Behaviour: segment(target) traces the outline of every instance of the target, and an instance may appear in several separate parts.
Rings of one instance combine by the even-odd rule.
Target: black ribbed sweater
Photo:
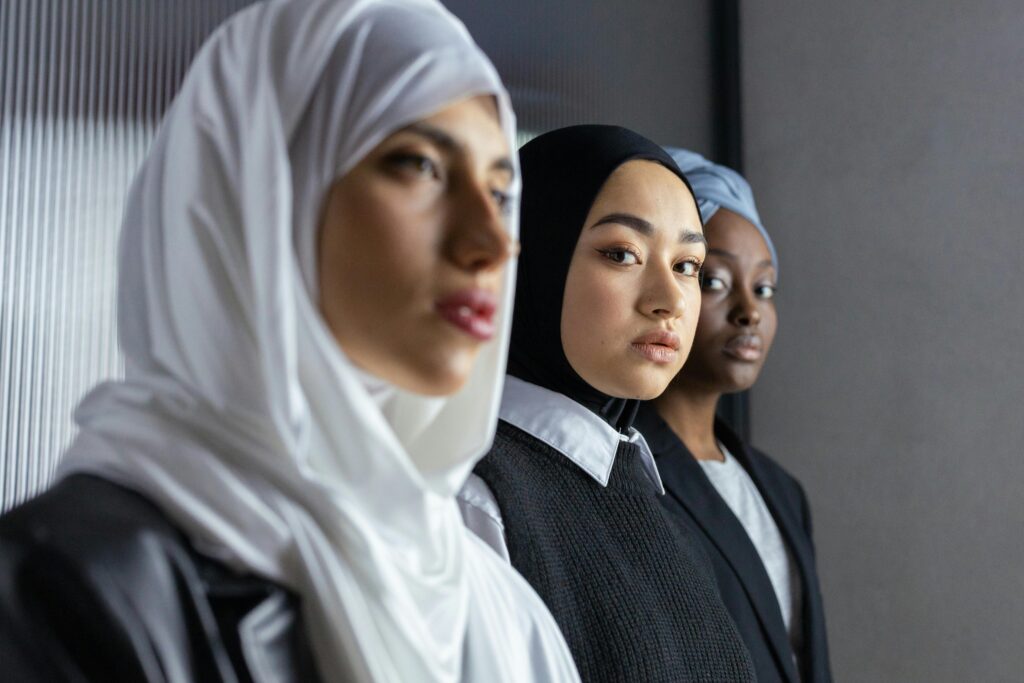
[[[604,488],[565,456],[538,439],[505,422],[500,422],[493,448],[474,471],[489,485],[501,510],[511,561],[545,601],[565,636],[584,682],[742,682],[755,680],[749,656],[717,592],[708,562],[699,545],[666,518],[654,487],[642,469],[637,446],[625,442],[619,446],[608,485]]]

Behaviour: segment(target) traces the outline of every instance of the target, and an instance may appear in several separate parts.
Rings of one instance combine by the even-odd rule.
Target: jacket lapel
[[[672,496],[686,509],[730,565],[742,584],[766,634],[777,661],[790,681],[798,683],[799,679],[791,654],[792,650],[773,587],[756,550],[742,525],[714,487],[697,461],[671,429],[659,418],[661,424],[655,429],[648,428],[644,433],[657,456],[659,470],[668,494]]]
[[[763,467],[759,458],[752,457],[750,449],[722,424],[716,424],[716,433],[719,438],[741,463],[750,475],[760,492],[789,548],[799,572],[802,598],[801,624],[803,649],[801,663],[805,673],[804,680],[818,680],[822,677],[811,674],[820,667],[817,660],[826,654],[819,651],[818,634],[824,632],[823,611],[816,581],[812,580],[817,576],[813,548],[799,511],[787,504],[780,494],[780,489],[769,471]]]

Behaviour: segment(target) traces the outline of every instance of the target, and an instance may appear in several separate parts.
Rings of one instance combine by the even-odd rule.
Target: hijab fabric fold
[[[75,415],[80,428],[59,473],[90,472],[137,490],[158,504],[199,550],[235,568],[279,583],[298,593],[320,675],[328,681],[578,681],[572,659],[552,618],[522,578],[464,529],[453,495],[493,440],[509,332],[513,272],[506,273],[497,340],[483,349],[465,388],[444,400],[411,395],[354,367],[338,347],[316,307],[316,230],[325,191],[389,134],[469,96],[493,94],[510,148],[514,147],[515,120],[497,73],[460,23],[433,0],[279,0],[255,5],[237,14],[214,33],[199,52],[134,182],[124,217],[119,253],[118,328],[127,371],[124,380],[102,384],[84,398]]]
[[[565,355],[561,339],[561,322],[565,285],[571,260],[586,218],[603,185],[619,166],[631,160],[647,160],[661,164],[690,185],[668,153],[655,143],[628,129],[604,125],[581,125],[559,129],[534,138],[519,150],[523,185],[520,238],[522,249],[519,264],[508,372],[521,379],[568,396],[597,414],[621,432],[628,431],[636,414],[639,401],[609,396],[594,388],[575,372]]]
[[[776,252],[772,241],[761,221],[749,183],[737,172],[730,168],[710,161],[699,154],[685,149],[667,147],[666,150],[689,180],[697,199],[702,220],[705,224],[721,208],[725,208],[739,215],[754,225],[762,235],[766,242],[774,265],[778,272],[778,262]]]

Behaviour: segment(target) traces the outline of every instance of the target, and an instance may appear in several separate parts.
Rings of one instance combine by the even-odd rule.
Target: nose
[[[686,302],[683,286],[670,265],[662,268],[657,267],[649,268],[643,294],[640,300],[641,312],[650,317],[665,320],[671,320],[681,317],[686,309]]]
[[[449,260],[462,270],[473,273],[495,269],[501,265],[513,254],[514,243],[506,228],[500,209],[492,196],[490,187],[486,183],[477,181],[466,181],[452,194],[449,217],[449,229],[446,235],[445,253]]]
[[[761,314],[758,308],[757,303],[751,293],[737,288],[738,294],[736,299],[730,311],[730,321],[735,325],[742,327],[754,327],[758,325],[761,319]]]

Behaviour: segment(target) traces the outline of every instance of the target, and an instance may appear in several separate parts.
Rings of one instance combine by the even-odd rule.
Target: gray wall
[[[612,0],[524,0],[514,3],[473,0],[443,0],[444,4],[460,18],[494,62],[511,93],[521,129],[533,134],[564,126],[583,123],[607,123],[627,126],[657,141],[709,152],[711,139],[710,4],[705,0],[648,0],[635,4]]]
[[[822,3],[789,1],[743,4],[746,164],[766,222],[776,240],[781,259],[780,334],[763,378],[753,395],[754,439],[798,474],[812,498],[835,672],[841,681],[1024,681],[1024,457],[1024,355],[1020,350],[1024,313],[1024,9],[1019,0]]]

